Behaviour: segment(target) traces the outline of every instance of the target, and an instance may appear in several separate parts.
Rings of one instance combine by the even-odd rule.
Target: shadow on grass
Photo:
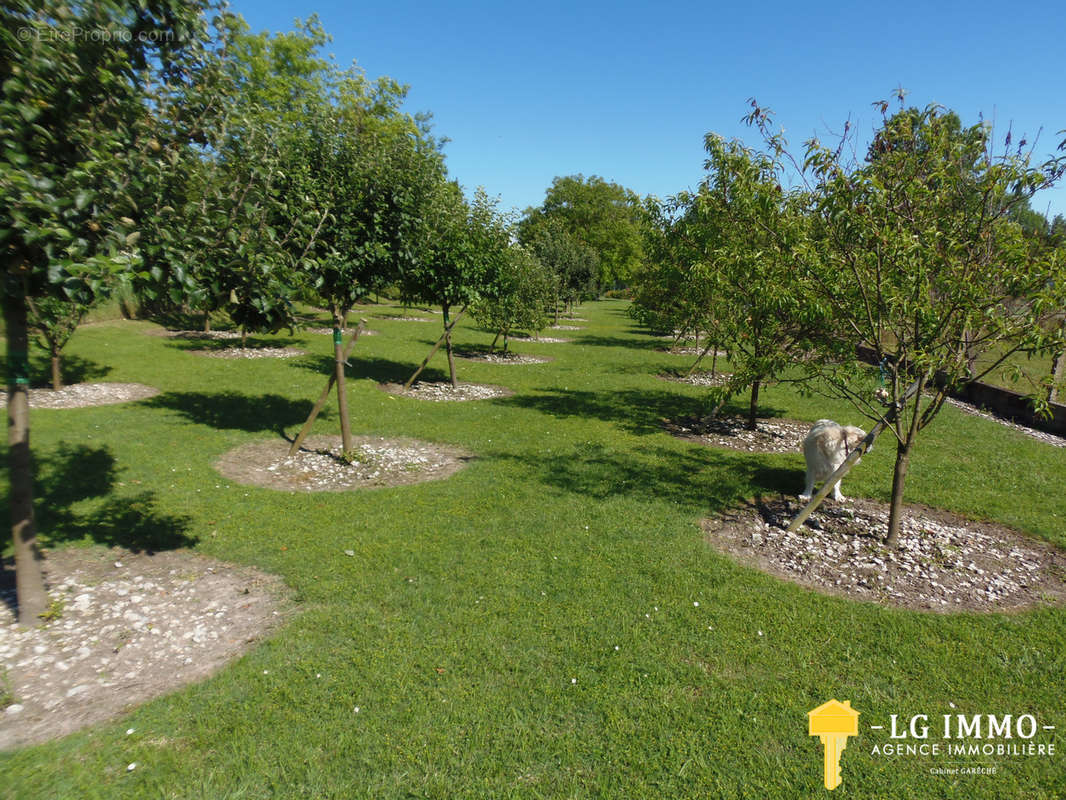
[[[349,360],[350,367],[346,367],[346,375],[352,380],[371,379],[381,383],[403,383],[413,374],[419,363],[401,362],[380,358],[358,358],[353,355]],[[289,365],[322,375],[325,380],[334,372],[334,358],[330,355],[308,355],[299,358],[288,360]],[[446,354],[440,350],[419,376],[419,381],[443,381],[448,379]],[[433,366],[439,362],[440,366]]]
[[[239,430],[249,432],[273,431],[284,437],[286,428],[302,424],[308,416],[313,406],[312,400],[294,400],[274,394],[258,395],[248,395],[230,391],[220,392],[167,392],[144,401],[143,405],[175,411],[190,421],[217,429]],[[326,414],[325,408],[320,416]]]
[[[62,377],[64,385],[69,385],[98,380],[105,377],[112,371],[112,367],[78,356],[64,354],[61,358]],[[33,355],[30,359],[30,388],[51,388],[51,361],[48,355]],[[5,354],[0,359],[0,371],[7,372],[7,358]]]
[[[166,346],[186,351],[198,350],[203,351],[221,351],[242,348],[241,339],[179,338],[181,339],[170,339],[166,342]],[[261,334],[249,334],[244,345],[247,349],[289,347],[301,343],[301,339],[297,337],[280,337],[276,335],[272,335],[268,338]]]
[[[34,508],[39,540],[45,546],[88,540],[101,545],[148,553],[193,546],[198,539],[186,533],[191,518],[159,510],[155,493],[147,490],[121,496],[114,493],[119,472],[112,452],[105,446],[72,445],[61,441],[55,451],[35,456]],[[0,513],[8,517],[10,505],[9,489],[5,488],[0,504]],[[5,598],[11,604],[14,597],[5,593]]]
[[[601,347],[621,347],[644,350],[654,350],[663,344],[663,340],[653,339],[633,339],[614,336],[604,336],[588,334],[584,335],[580,334],[572,337],[573,344]],[[574,331],[561,331],[560,334],[579,334]]]
[[[625,452],[594,445],[579,447],[549,456],[533,455],[495,454],[502,460],[520,463],[523,471],[548,486],[563,491],[599,499],[623,495],[649,501],[662,500],[683,505],[696,503],[716,512],[732,506],[756,494],[791,494],[802,484],[803,474],[801,470],[766,466],[755,456],[707,448],[697,448],[681,451],[666,447],[643,447],[638,450]]]
[[[537,394],[521,394],[496,401],[542,412],[557,417],[590,417],[618,424],[632,433],[641,434],[661,432],[663,421],[685,416],[702,416],[710,413],[713,407],[709,397],[691,397],[672,391],[651,389],[607,391],[599,392],[553,388]],[[731,401],[719,412],[724,416],[741,413],[745,408]],[[759,417],[781,416],[784,410],[763,406],[760,410]]]

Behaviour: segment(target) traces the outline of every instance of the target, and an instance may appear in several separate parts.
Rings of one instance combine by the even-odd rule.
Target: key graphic
[[[840,769],[840,757],[846,746],[848,736],[857,736],[859,712],[851,708],[850,701],[839,702],[833,699],[809,712],[809,735],[819,736],[823,747],[824,759],[824,784],[827,789],[832,790],[841,784]]]

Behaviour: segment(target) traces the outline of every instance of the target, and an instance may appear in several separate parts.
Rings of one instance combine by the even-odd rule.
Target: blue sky
[[[1031,143],[1041,128],[1036,157],[1051,156],[1066,130],[1066,3],[1035,0],[1013,11],[1007,3],[960,2],[824,3],[737,2],[719,3],[494,3],[340,2],[336,0],[235,0],[232,5],[257,30],[289,30],[295,18],[317,13],[334,40],[329,49],[343,65],[355,60],[372,77],[387,75],[411,86],[406,110],[433,112],[435,133],[451,139],[445,150],[450,174],[470,190],[480,185],[501,198],[503,208],[538,205],[555,175],[599,175],[638,192],[664,197],[697,185],[702,173],[704,133],[711,131],[757,144],[759,139],[740,122],[750,97],[773,109],[796,153],[813,133],[826,142],[850,115],[853,128],[867,138],[879,118],[870,105],[901,86],[909,91],[909,104],[939,103],[957,111],[967,125],[978,121],[978,113],[995,122],[1000,142],[1011,124],[1015,143],[1023,133]],[[1066,184],[1038,195],[1033,204],[1040,212],[1066,213]]]

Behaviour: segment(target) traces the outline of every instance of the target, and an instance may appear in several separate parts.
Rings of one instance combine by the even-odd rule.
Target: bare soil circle
[[[782,453],[798,451],[813,423],[794,420],[776,419],[757,420],[755,431],[746,430],[746,419],[739,417],[710,417],[684,417],[664,421],[664,428],[674,436],[710,446],[727,448],[752,453]]]
[[[335,492],[406,485],[447,478],[466,465],[474,456],[461,448],[406,438],[389,438],[369,436],[352,437],[354,458],[349,464],[341,458],[342,444],[340,436],[308,436],[299,451],[290,458],[288,454],[290,443],[283,440],[253,442],[228,451],[214,465],[223,476],[237,483],[279,490],[310,492]]]
[[[916,505],[906,505],[902,519],[899,546],[891,550],[884,545],[888,519],[888,505],[870,500],[860,499],[823,503],[796,533],[787,532],[788,523],[803,508],[795,498],[780,497],[758,500],[716,518],[701,521],[708,543],[740,562],[820,592],[904,608],[948,613],[964,611],[990,612],[1013,611],[1036,606],[1062,603],[1066,598],[1066,552],[1052,545],[996,523],[972,521],[951,513]]]
[[[140,703],[203,679],[246,650],[281,623],[291,610],[282,581],[274,576],[183,551],[135,554],[118,548],[72,547],[46,552],[43,565],[55,617],[33,628],[19,627],[14,614],[14,590],[5,580],[0,592],[0,665],[5,671],[12,702],[0,711],[0,750],[62,737],[83,727],[116,718]]]
[[[510,396],[515,393],[506,387],[488,384],[468,383],[461,383],[454,389],[450,382],[425,382],[417,381],[405,392],[402,384],[390,383],[379,384],[379,388],[391,394],[434,402],[457,402],[497,398]]]
[[[82,383],[65,386],[57,392],[51,389],[30,389],[28,395],[30,408],[57,409],[79,408],[115,404],[145,399],[160,394],[160,389],[137,383],[102,383]],[[0,404],[7,405],[7,391],[0,391]]]

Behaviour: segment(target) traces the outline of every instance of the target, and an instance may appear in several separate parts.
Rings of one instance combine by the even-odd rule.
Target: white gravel
[[[28,394],[30,408],[57,409],[66,409],[114,404],[144,399],[160,394],[160,390],[150,386],[136,383],[104,383],[83,383],[66,386],[57,392],[50,389],[31,389]],[[0,404],[7,405],[7,391],[0,391]]]
[[[18,626],[10,603],[0,603],[0,660],[16,702],[0,714],[0,749],[54,738],[117,715],[147,699],[202,678],[239,653],[280,619],[275,598],[281,583],[263,574],[186,553],[171,552],[152,556],[97,548],[80,552],[50,552],[46,561],[51,595],[58,617],[31,629]]]
[[[1066,447],[1066,438],[1050,433],[1009,421],[977,408],[970,404],[951,398],[946,398],[945,402],[965,413],[992,421],[1010,428],[1038,440],[1056,447]]]
[[[675,435],[692,439],[704,444],[749,452],[770,453],[796,452],[810,429],[812,423],[785,419],[757,420],[755,431],[746,430],[746,420],[739,417],[708,417],[702,419],[690,418],[667,422],[664,427]]]
[[[489,399],[508,396],[513,393],[505,387],[486,384],[468,383],[460,383],[457,388],[453,388],[450,382],[424,382],[416,381],[408,391],[402,391],[402,386],[393,384],[383,386],[387,391],[404,396],[436,402],[450,402]]]
[[[739,513],[727,523],[720,520],[706,520],[704,526],[713,539],[727,540],[733,551],[752,558],[770,572],[804,583],[855,597],[909,607],[946,611],[1008,609],[1062,597],[1062,568],[1064,556],[1049,545],[997,525],[970,522],[913,506],[904,507],[898,548],[890,549],[883,544],[888,522],[888,506],[864,500],[824,503],[795,534],[787,531],[789,521],[802,507],[797,501],[775,501]]]
[[[666,374],[661,374],[659,377],[665,380],[701,387],[716,387],[726,385],[732,376],[732,374],[719,372],[715,374],[709,371],[698,371],[689,376],[681,376]]]
[[[539,337],[511,337],[511,341],[541,343],[563,343],[570,342],[573,340],[566,338],[560,338],[554,337],[543,336]]]
[[[286,358],[304,355],[306,351],[295,348],[281,347],[270,347],[242,348],[238,347],[215,350],[190,350],[189,352],[198,355],[211,358],[226,359]]]

